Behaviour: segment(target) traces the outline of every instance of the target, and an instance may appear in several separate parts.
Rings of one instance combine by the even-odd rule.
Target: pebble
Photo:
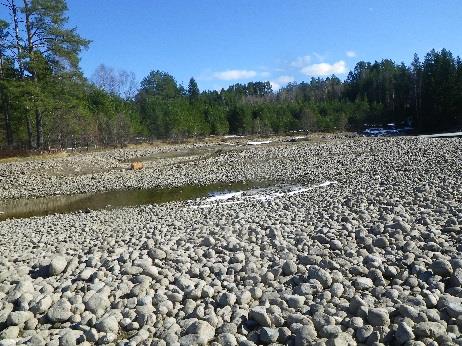
[[[159,153],[216,148],[216,143],[166,145],[162,147],[130,148],[87,153],[51,160],[27,160],[0,165],[0,178],[9,188],[0,190],[0,199],[100,191],[243,181],[295,181],[307,190],[299,191],[297,186],[274,184],[257,192],[247,191],[229,200],[201,198],[196,200],[23,219],[0,221],[0,345],[219,345],[448,345],[460,345],[462,325],[462,241],[460,230],[462,225],[460,160],[456,160],[462,150],[461,139],[386,138],[374,139],[338,135],[340,139],[287,143],[255,147],[235,145],[211,156],[198,154],[192,161],[178,156],[143,161],[147,167],[136,174],[123,168],[130,156],[150,157]],[[62,167],[80,167],[93,173],[68,176],[48,173],[62,171]],[[318,185],[335,178],[336,184]]]
[[[12,326],[11,326],[3,330],[0,334],[0,339],[14,339],[18,338],[19,332],[20,332],[20,328],[16,325]]]
[[[10,313],[9,314],[7,320],[7,324],[11,326],[19,326],[25,324],[26,322],[34,317],[33,313],[28,311],[14,311]]]
[[[270,344],[275,342],[278,340],[279,334],[278,330],[273,328],[272,328],[265,327],[260,329],[260,335],[259,333],[260,339],[260,341],[264,344]]]
[[[98,317],[102,316],[110,305],[110,302],[106,295],[99,293],[94,293],[85,304],[85,308],[89,311],[93,313],[97,317]]]
[[[50,321],[54,323],[61,323],[66,321],[69,320],[72,315],[71,309],[72,307],[70,303],[65,299],[61,299],[52,305],[52,307],[48,310],[47,315],[47,316]]]
[[[445,277],[451,276],[453,272],[453,269],[449,261],[445,260],[437,260],[433,262],[432,261],[431,268],[433,272],[433,273],[440,276]]]
[[[199,335],[202,340],[205,340],[205,342],[208,342],[214,338],[215,334],[215,328],[212,327],[209,323],[204,321],[197,320],[192,323],[189,326],[185,331],[186,335]]]
[[[400,322],[396,331],[395,336],[396,339],[399,344],[404,344],[408,342],[409,342],[415,338],[415,336],[411,327],[409,326],[404,322]]]
[[[367,318],[369,322],[372,326],[377,327],[387,326],[391,323],[390,322],[389,314],[387,310],[382,308],[371,308],[373,309],[369,309]]]
[[[117,320],[115,316],[110,316],[105,318],[96,324],[96,328],[101,332],[108,333],[112,333],[117,334],[119,330],[119,325]]]
[[[295,274],[297,271],[297,266],[295,262],[293,261],[287,260],[289,261],[285,261],[282,267],[283,274],[287,276]]]
[[[309,277],[316,280],[320,282],[323,287],[326,288],[330,287],[333,281],[331,275],[325,270],[319,267],[319,266],[314,265],[309,267],[308,272]]]
[[[269,315],[267,314],[265,306],[257,306],[249,310],[248,318],[257,322],[260,326],[265,327],[271,327],[271,321]]]
[[[52,276],[58,275],[62,273],[65,269],[67,265],[67,261],[65,257],[61,256],[55,256],[51,261],[49,265],[49,275]]]

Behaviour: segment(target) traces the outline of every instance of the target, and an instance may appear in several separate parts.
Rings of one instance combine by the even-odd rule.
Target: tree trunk
[[[30,59],[33,59],[34,52],[33,37],[32,29],[30,19],[30,5],[29,0],[23,0],[24,6],[24,14],[26,31],[27,39],[27,51]],[[42,149],[44,144],[43,135],[43,118],[41,112],[36,105],[35,114],[36,138],[36,145],[37,149]],[[30,70],[34,83],[38,83],[37,73],[32,69]]]
[[[418,113],[419,119],[421,114],[422,108],[422,75],[421,73],[419,80],[418,97]]]
[[[36,108],[35,111],[36,132],[36,145],[37,149],[42,149],[43,147],[44,142],[43,135],[43,128],[42,115],[38,108]]]
[[[33,140],[32,127],[30,117],[28,114],[25,116],[26,120],[27,129],[28,139],[28,148],[31,149],[33,148]]]
[[[418,103],[417,86],[417,79],[418,78],[414,77],[414,86],[415,110],[415,119],[413,119],[417,122],[419,119],[419,110]]]
[[[2,100],[2,104],[4,119],[4,125],[6,137],[6,142],[8,146],[12,146],[13,144],[13,133],[12,129],[10,112],[9,101],[7,98],[7,96],[3,96]]]
[[[17,60],[18,65],[21,78],[24,77],[23,59],[22,52],[22,48],[21,44],[20,35],[19,22],[17,13],[17,7],[14,0],[11,0],[9,4],[12,14],[14,26],[15,38],[15,46],[17,54],[16,60]]]
[[[15,48],[17,56],[16,57],[16,62],[17,62],[20,74],[20,79],[24,79],[25,75],[24,64],[23,60],[24,58],[24,48],[21,42],[20,30],[19,23],[18,13],[18,9],[16,5],[15,0],[9,0],[8,4],[11,11],[12,19],[13,17],[14,30]],[[28,140],[28,148],[31,149],[33,148],[33,140],[32,127],[31,120],[29,115],[25,115],[26,126],[27,130]],[[29,29],[30,31],[30,22],[28,17],[28,21]],[[24,0],[24,4],[28,5],[27,1]]]
[[[7,145],[10,146],[13,144],[13,137],[10,112],[9,101],[7,93],[6,93],[4,89],[0,94],[1,94],[2,109],[4,117],[4,127]],[[3,54],[2,56],[0,52],[0,80],[4,80],[4,75],[3,71],[4,67],[4,63]]]
[[[33,36],[30,18],[31,13],[30,12],[30,5],[28,0],[23,0],[24,6],[24,12],[25,24],[27,39],[27,51],[29,55],[29,58],[32,58],[32,54],[34,50],[33,41]]]

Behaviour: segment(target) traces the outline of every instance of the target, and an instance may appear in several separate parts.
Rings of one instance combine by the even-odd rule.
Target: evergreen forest
[[[178,139],[197,136],[234,134],[281,134],[293,131],[358,131],[369,125],[378,126],[389,123],[412,125],[418,133],[460,130],[462,126],[462,60],[446,49],[432,50],[422,57],[414,55],[408,64],[385,59],[372,62],[359,61],[343,81],[335,76],[316,78],[297,83],[290,83],[278,90],[272,90],[270,81],[256,81],[245,84],[235,84],[220,90],[200,90],[195,79],[191,78],[186,85],[180,84],[170,73],[154,69],[138,83],[133,73],[115,70],[101,63],[90,79],[84,76],[79,65],[82,51],[90,47],[91,41],[80,36],[76,28],[69,27],[66,0],[3,0],[8,15],[0,21],[0,148],[37,149],[121,145],[137,139]]]

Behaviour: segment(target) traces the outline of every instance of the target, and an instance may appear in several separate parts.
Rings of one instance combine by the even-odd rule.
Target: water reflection
[[[238,191],[269,186],[269,183],[234,183],[232,184],[214,184],[202,186],[196,185],[189,185],[177,188],[161,188],[137,190],[126,190],[89,194],[83,194],[67,196],[55,196],[43,198],[31,199],[24,199],[0,201],[0,220],[4,220],[12,218],[26,218],[36,216],[42,216],[57,213],[68,213],[81,210],[90,210],[108,209],[149,204],[158,204],[175,201],[181,201],[210,196],[212,193]]]

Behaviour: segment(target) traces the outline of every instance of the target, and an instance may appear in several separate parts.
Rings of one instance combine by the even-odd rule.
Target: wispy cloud
[[[323,62],[324,62],[324,61],[326,58],[326,56],[315,52],[315,53],[312,54],[319,60],[317,61]]]
[[[235,69],[231,70],[228,70],[216,72],[215,71],[212,75],[212,79],[222,80],[224,81],[228,81],[253,78],[257,76],[257,72],[253,70],[240,70]]]
[[[282,84],[285,84],[293,82],[296,79],[292,76],[286,75],[284,75],[277,78],[276,81]]]
[[[281,86],[285,85],[294,81],[295,79],[293,76],[285,75],[279,77],[274,80],[270,81],[272,88],[275,91],[281,88]]]
[[[308,65],[311,61],[311,56],[307,55],[299,57],[298,57],[293,61],[290,64],[291,67],[300,68],[302,68]]]
[[[332,64],[326,63],[322,63],[309,65],[301,69],[301,73],[305,74],[307,76],[317,77],[328,76],[333,74],[337,74],[341,75],[347,72],[347,66],[344,60],[339,61]]]
[[[350,58],[353,58],[357,56],[357,53],[355,51],[351,50],[350,50],[346,52],[346,56]]]

